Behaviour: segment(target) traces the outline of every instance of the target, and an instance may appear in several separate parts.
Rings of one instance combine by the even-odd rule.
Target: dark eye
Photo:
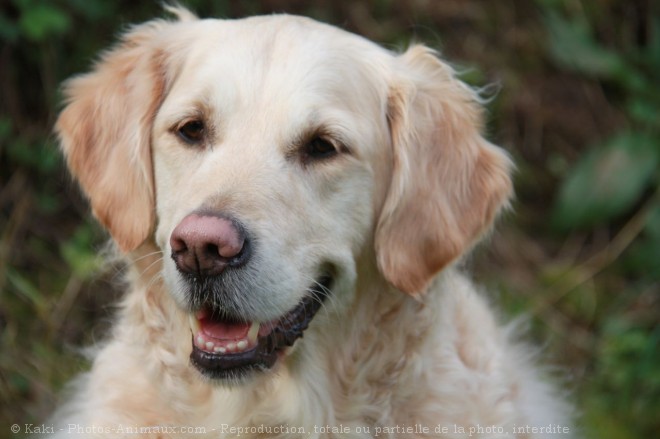
[[[177,132],[180,138],[181,138],[186,142],[191,144],[195,144],[199,143],[203,140],[205,132],[205,127],[202,121],[196,120],[192,120],[185,123],[185,124],[178,128]]]
[[[329,158],[337,154],[338,152],[334,145],[330,142],[320,137],[316,137],[306,144],[303,151],[306,160],[320,160],[324,159]]]

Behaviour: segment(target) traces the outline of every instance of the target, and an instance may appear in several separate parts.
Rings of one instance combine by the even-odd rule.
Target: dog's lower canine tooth
[[[248,343],[246,340],[240,340],[236,345],[237,349],[240,350],[245,350],[246,347],[247,349]]]
[[[256,322],[253,322],[250,327],[247,335],[247,339],[250,345],[251,344],[256,344],[259,331],[260,327],[260,323]]]
[[[191,330],[194,333],[192,334],[197,334],[199,331],[199,323],[197,319],[193,315],[189,315],[188,317],[189,319],[189,323]]]

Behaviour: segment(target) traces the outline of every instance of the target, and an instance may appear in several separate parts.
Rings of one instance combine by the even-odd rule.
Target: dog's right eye
[[[329,158],[334,156],[338,154],[337,148],[329,141],[321,137],[315,137],[304,146],[303,151],[303,157],[306,161],[317,160],[321,160]]]
[[[178,128],[177,133],[179,137],[187,143],[192,144],[196,144],[200,143],[203,139],[205,134],[205,127],[203,122],[198,120],[192,120],[187,122]]]

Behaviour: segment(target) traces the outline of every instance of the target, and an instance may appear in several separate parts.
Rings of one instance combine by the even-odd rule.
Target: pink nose
[[[223,272],[227,266],[239,266],[246,262],[247,258],[245,233],[240,225],[229,219],[217,216],[194,214],[189,214],[175,228],[170,237],[170,243],[172,250],[172,257],[179,271],[189,274],[195,274],[201,276],[215,276]]]

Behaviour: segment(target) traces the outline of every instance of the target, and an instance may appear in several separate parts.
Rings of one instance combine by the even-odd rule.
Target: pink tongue
[[[199,320],[201,331],[206,335],[219,340],[234,340],[243,339],[246,337],[250,327],[250,323],[230,323],[219,321],[215,321],[204,318]]]

